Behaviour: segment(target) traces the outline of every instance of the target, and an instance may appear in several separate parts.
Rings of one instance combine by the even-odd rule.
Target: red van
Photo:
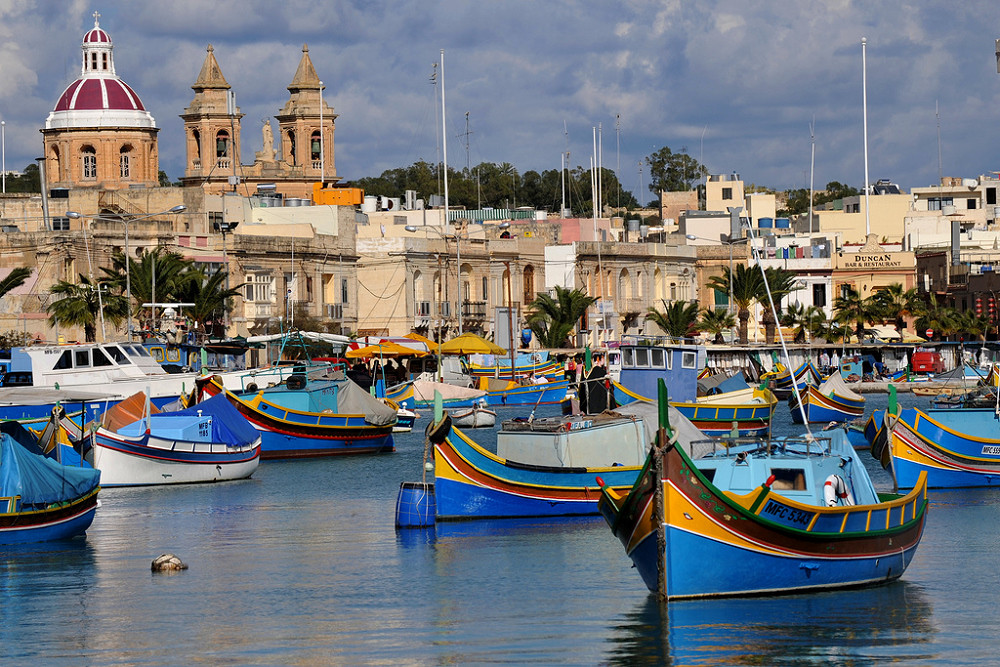
[[[940,373],[946,371],[940,353],[932,350],[922,348],[918,348],[912,355],[911,363],[912,371],[916,373]]]

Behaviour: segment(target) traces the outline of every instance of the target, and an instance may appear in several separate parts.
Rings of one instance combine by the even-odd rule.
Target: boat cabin
[[[696,400],[698,375],[700,369],[704,367],[706,358],[705,347],[696,345],[677,344],[665,345],[652,345],[623,343],[619,348],[621,359],[620,383],[630,391],[649,398],[655,398],[657,394],[657,379],[664,378],[671,401],[688,402]]]
[[[73,386],[91,386],[111,383],[122,380],[143,378],[153,375],[166,375],[165,371],[140,344],[128,343],[89,344],[18,347],[12,349],[9,369],[0,381],[0,386],[34,386],[38,387]]]

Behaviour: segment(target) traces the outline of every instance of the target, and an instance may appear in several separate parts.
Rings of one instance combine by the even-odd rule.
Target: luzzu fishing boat
[[[848,387],[839,373],[835,372],[818,387],[809,384],[797,395],[793,392],[788,401],[793,423],[803,424],[803,411],[807,421],[811,423],[846,422],[860,417],[864,414],[865,398]],[[801,396],[802,406],[798,404]]]
[[[90,526],[99,505],[98,500],[100,472],[90,467],[64,465],[46,456],[30,442],[22,442],[5,431],[0,437],[0,534],[0,545],[4,545],[65,539],[83,534]]]
[[[548,350],[541,350],[530,353],[521,353],[514,358],[515,377],[543,376],[552,381],[564,379],[564,370],[562,365],[554,359],[550,359]],[[510,378],[510,359],[497,355],[491,355],[491,363],[476,363],[475,358],[480,355],[473,355],[468,364],[469,373],[474,379],[504,377]]]
[[[448,438],[435,438],[434,456],[436,515],[438,521],[491,518],[596,515],[598,492],[594,475],[602,476],[608,485],[625,490],[631,487],[640,469],[652,430],[647,426],[654,417],[646,405],[638,404],[619,416],[599,415],[543,418],[530,421],[507,420],[497,438],[497,454],[491,453],[455,429]]]
[[[768,381],[769,387],[778,398],[782,400],[792,395],[793,388],[801,391],[810,385],[820,385],[821,377],[814,365],[808,361],[800,365],[794,372],[794,384],[792,378],[792,374],[785,368],[765,374],[760,379]]]
[[[898,489],[909,489],[919,485],[924,477],[930,488],[946,488],[1000,486],[1000,423],[994,409],[930,409],[904,408],[895,416],[890,412],[884,419],[885,445],[878,449],[873,445],[872,453],[892,475]]]
[[[207,397],[224,394],[239,411],[261,434],[261,458],[293,458],[387,452],[394,451],[393,428],[396,422],[396,410],[379,401],[349,380],[309,380],[303,375],[291,375],[284,383],[271,387],[236,393],[226,390],[217,375],[199,383],[200,396]]]
[[[927,505],[925,475],[921,475],[913,491],[904,496],[877,493],[866,470],[840,428],[824,433],[824,437],[745,442],[734,440],[696,442],[673,436],[674,416],[661,420],[661,438],[629,493],[623,492],[602,480],[601,512],[630,557],[647,587],[663,599],[776,594],[880,584],[900,578],[911,560],[922,535]]]
[[[161,412],[151,405],[144,394],[136,394],[115,406],[102,416],[101,422],[91,434],[88,461],[101,472],[103,486],[132,486],[211,482],[249,478],[258,467],[261,447],[261,436],[223,395],[218,395],[187,409],[171,412]]]

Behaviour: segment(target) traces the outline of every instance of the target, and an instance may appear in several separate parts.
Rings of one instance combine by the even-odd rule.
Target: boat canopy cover
[[[864,400],[864,397],[852,390],[844,381],[840,373],[834,372],[829,377],[818,389],[822,394],[829,396],[832,392],[838,396],[854,400]]]
[[[195,416],[199,414],[212,416],[212,441],[236,445],[243,445],[252,443],[259,438],[259,432],[232,404],[224,394],[219,394],[189,408],[172,413],[165,413],[171,415],[186,415]]]
[[[85,495],[97,487],[100,481],[100,471],[89,468],[62,465],[51,459],[31,453],[5,432],[0,437],[0,496],[6,497],[21,496],[22,506],[36,506],[71,501]]]
[[[675,407],[669,406],[669,424],[676,434],[680,445],[684,447],[684,451],[693,459],[700,458],[714,451],[714,446],[709,438]],[[651,443],[655,441],[658,427],[658,405],[651,401],[637,401],[615,409],[613,413],[625,416],[642,417],[646,433],[646,442]]]
[[[367,423],[379,426],[394,423],[397,417],[397,411],[371,396],[369,392],[350,380],[346,380],[338,383],[337,404],[337,413],[342,414],[364,414]]]
[[[697,381],[699,395],[711,395],[749,388],[741,370],[736,373],[729,377],[721,373],[701,379]]]
[[[486,391],[431,381],[421,380],[416,380],[412,383],[414,394],[417,399],[423,401],[434,401],[435,390],[440,393],[443,400],[458,399],[473,399],[485,396]]]

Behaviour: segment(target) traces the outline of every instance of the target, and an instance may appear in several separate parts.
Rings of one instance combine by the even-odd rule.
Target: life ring
[[[446,410],[439,421],[433,421],[429,423],[425,430],[425,435],[429,441],[436,445],[443,443],[448,436],[451,430],[452,421],[449,414]]]
[[[286,385],[289,390],[297,391],[305,389],[307,382],[306,375],[294,374],[288,377],[286,381]]]
[[[841,503],[846,506],[854,506],[855,502],[851,493],[844,479],[840,475],[832,474],[826,478],[824,485],[824,499],[827,506],[835,506]]]

